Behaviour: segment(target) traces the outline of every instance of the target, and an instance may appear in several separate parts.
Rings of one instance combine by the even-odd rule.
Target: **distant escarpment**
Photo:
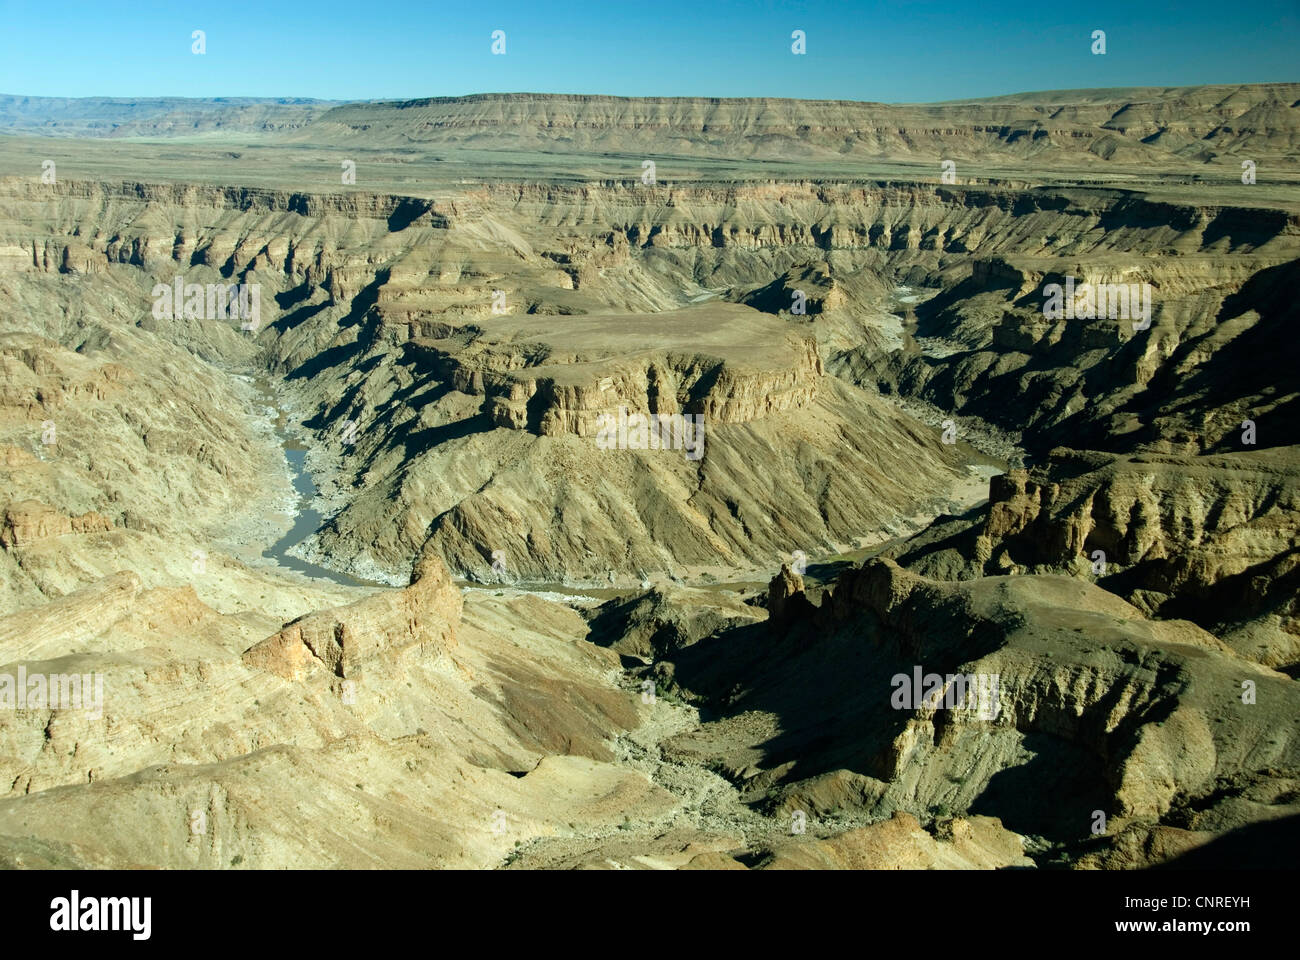
[[[66,98],[0,95],[0,128],[10,133],[67,138],[78,137],[161,137],[221,134],[264,135],[288,131],[304,126],[337,103],[306,98],[253,98],[231,97],[209,98],[151,97],[112,98],[104,97]]]
[[[775,99],[639,98],[553,94],[491,94],[337,106],[289,137],[313,142],[459,146],[504,150],[555,149],[561,142],[565,151],[812,160],[852,157],[975,157],[992,155],[1044,165],[1063,160],[1081,165],[1158,163],[1167,168],[1206,163],[1221,154],[1252,150],[1272,158],[1293,149],[1300,140],[1294,104],[1300,95],[1296,83],[1044,92],[965,102],[910,104]]]

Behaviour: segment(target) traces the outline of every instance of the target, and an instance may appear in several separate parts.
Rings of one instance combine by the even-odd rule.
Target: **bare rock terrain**
[[[25,174],[0,178],[0,863],[14,867],[758,869],[1118,869],[1187,865],[1249,849],[1300,814],[1300,423],[1294,292],[1300,273],[1300,84],[1049,92],[938,105],[507,95],[373,102],[0,99],[0,161]],[[1137,289],[1120,311],[1056,317],[1045,304],[1064,285]],[[216,291],[234,283],[259,291],[254,319],[217,309]],[[901,693],[931,673],[942,683],[937,702]],[[310,577],[277,562],[284,555],[318,564]],[[339,159],[357,161],[357,184],[339,182]],[[176,277],[201,293],[171,303]],[[44,157],[58,160],[55,183],[39,180]],[[1241,160],[1258,164],[1258,184],[1241,182]]]

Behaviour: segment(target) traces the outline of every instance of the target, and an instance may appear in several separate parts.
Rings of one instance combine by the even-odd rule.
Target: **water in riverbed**
[[[291,470],[293,486],[298,495],[292,526],[276,543],[262,553],[264,557],[274,560],[278,564],[310,577],[327,579],[346,586],[387,586],[382,584],[354,577],[346,573],[318,565],[291,555],[288,551],[315,533],[323,523],[325,517],[311,506],[317,495],[317,488],[306,466],[307,447],[288,433],[283,411],[279,410],[274,396],[263,381],[256,384],[268,407],[276,411],[275,430]]]

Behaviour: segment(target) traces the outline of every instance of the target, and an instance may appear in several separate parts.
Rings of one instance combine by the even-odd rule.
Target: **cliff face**
[[[1167,616],[1191,618],[1225,636],[1245,656],[1274,667],[1294,664],[1300,656],[1295,636],[1300,623],[1293,588],[1300,546],[1298,476],[1290,450],[1186,459],[1148,455],[1091,463],[1078,473],[1080,457],[1060,450],[1034,480],[1020,470],[991,484],[989,512],[975,546],[975,559],[989,570],[1044,567],[1087,570],[1103,584],[1134,599],[1144,609]],[[1264,619],[1251,630],[1224,626]],[[1060,483],[1049,479],[1064,474]]]
[[[488,279],[481,269],[501,266],[483,247],[497,246],[551,279],[547,285],[569,291],[599,282],[605,269],[626,264],[642,250],[760,251],[866,251],[1032,257],[1095,259],[1104,250],[1122,249],[1131,257],[1177,249],[1183,256],[1227,245],[1230,252],[1251,251],[1277,238],[1300,236],[1300,215],[1274,209],[1160,201],[1109,190],[926,187],[882,182],[857,187],[800,181],[727,187],[679,184],[655,187],[617,183],[579,187],[504,184],[453,190],[438,200],[360,192],[344,194],[302,193],[196,184],[108,184],[63,180],[48,187],[14,179],[6,185],[4,203],[11,224],[0,236],[0,255],[9,269],[101,271],[114,263],[167,269],[169,262],[242,274],[250,268],[285,273],[295,280],[327,285],[337,271],[336,298],[352,299],[366,283],[348,284],[345,275],[369,266],[368,280],[389,269],[381,301],[400,314],[403,299],[419,299],[411,281],[427,285],[432,256],[449,241],[435,273],[440,287]],[[73,222],[88,226],[72,240],[63,231]],[[744,255],[734,264],[718,263],[715,270],[745,269]],[[490,315],[490,298],[474,303]],[[1206,268],[1191,261],[1179,269]]]
[[[992,480],[988,507],[965,518],[949,520],[909,542],[892,547],[887,554],[927,575],[965,579],[986,575],[1063,572],[1096,582],[1153,616],[1191,619],[1223,639],[1244,658],[1293,672],[1298,659],[1296,586],[1300,523],[1294,450],[1283,447],[1255,452],[1196,457],[1149,453],[1123,456],[1058,448],[1030,471],[1016,470]]]

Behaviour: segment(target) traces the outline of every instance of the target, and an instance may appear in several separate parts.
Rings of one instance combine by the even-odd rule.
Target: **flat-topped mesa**
[[[484,397],[484,411],[494,425],[552,436],[567,434],[591,437],[599,432],[603,416],[618,417],[621,409],[630,413],[696,414],[713,423],[744,423],[805,406],[815,399],[824,367],[812,337],[801,337],[792,342],[788,364],[782,367],[757,367],[703,354],[668,353],[601,364],[592,363],[528,365],[501,368],[506,362],[501,357],[482,354],[462,359],[429,344],[411,340],[408,350],[418,355],[457,390]]]
[[[609,419],[636,413],[697,415],[712,423],[738,424],[758,420],[807,405],[816,398],[824,367],[814,336],[787,320],[731,303],[650,315],[602,317],[549,317],[545,334],[527,334],[537,339],[519,339],[508,323],[493,326],[493,340],[462,335],[439,340],[411,339],[402,346],[419,369],[459,391],[484,398],[483,412],[494,425],[546,435],[595,436]]]
[[[565,372],[564,377],[534,376],[528,369],[483,375],[482,379],[487,395],[486,409],[494,424],[519,429],[530,429],[548,437],[565,433],[588,437],[599,432],[603,417],[618,417],[620,409],[633,413],[698,414],[711,423],[745,423],[806,405],[815,398],[823,366],[811,338],[785,369],[756,369],[740,367],[719,358],[673,354],[651,360],[643,367],[630,366],[602,377],[599,370]],[[590,375],[586,382],[571,382],[584,372]]]
[[[461,595],[442,560],[428,554],[418,560],[409,586],[399,591],[386,591],[342,607],[315,612],[285,625],[283,629],[246,650],[241,660],[250,667],[263,669],[288,679],[300,679],[318,666],[339,677],[352,677],[364,661],[380,656],[399,657],[411,650],[426,656],[454,649],[463,604]]]

